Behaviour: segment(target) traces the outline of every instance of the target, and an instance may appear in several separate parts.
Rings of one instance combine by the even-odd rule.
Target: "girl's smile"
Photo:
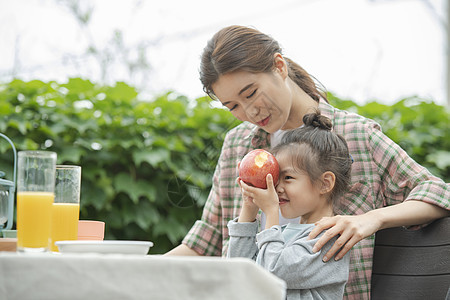
[[[279,205],[281,206],[288,203],[290,201],[284,198],[279,198]]]

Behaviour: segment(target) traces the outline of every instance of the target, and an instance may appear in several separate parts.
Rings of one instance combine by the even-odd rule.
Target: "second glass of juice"
[[[57,252],[58,248],[54,243],[58,241],[77,240],[80,205],[81,172],[81,167],[72,165],[57,165],[56,168],[55,193],[55,199],[52,208],[51,239],[51,250]]]

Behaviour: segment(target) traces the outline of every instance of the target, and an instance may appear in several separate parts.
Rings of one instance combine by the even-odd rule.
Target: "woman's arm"
[[[333,236],[341,235],[324,257],[324,261],[328,260],[336,254],[339,249],[341,249],[334,259],[340,260],[356,243],[382,229],[401,226],[406,226],[424,224],[446,216],[450,216],[450,211],[426,202],[410,200],[402,203],[373,210],[362,215],[354,216],[337,216],[325,218],[316,223],[316,226],[309,235],[310,240],[314,238],[322,231],[328,229],[322,237],[318,240],[312,251],[317,251],[323,247]]]
[[[376,190],[377,202],[385,207],[376,207],[372,210],[360,215],[350,216],[337,216],[319,221],[316,228],[310,233],[310,238],[314,237],[324,229],[329,229],[316,245],[315,250],[320,249],[331,236],[340,235],[336,243],[326,254],[326,260],[330,259],[339,249],[343,247],[335,259],[339,259],[353,247],[356,243],[382,229],[393,227],[425,224],[442,217],[449,215],[450,197],[449,186],[442,180],[434,176],[426,169],[413,160],[404,150],[380,131],[378,127],[368,122],[363,129],[365,133],[364,143],[360,142],[361,151],[371,154],[371,164],[373,169],[367,169],[368,175],[372,172],[379,176],[378,185],[373,185],[369,187]]]
[[[163,255],[165,256],[201,256],[198,253],[184,244],[180,244],[180,245],[174,248],[168,252]]]

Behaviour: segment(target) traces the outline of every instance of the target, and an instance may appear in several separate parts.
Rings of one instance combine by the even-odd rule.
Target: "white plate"
[[[153,243],[149,241],[124,241],[106,240],[102,241],[84,240],[78,240],[76,241],[58,241],[54,243],[58,246],[58,248],[61,253],[109,253],[132,254],[140,254],[144,255],[148,254],[149,249],[153,246]]]

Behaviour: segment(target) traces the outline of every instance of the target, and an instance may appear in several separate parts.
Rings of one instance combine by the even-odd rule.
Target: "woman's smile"
[[[270,119],[271,116],[269,114],[269,116],[265,118],[258,122],[257,123],[258,126],[263,127],[267,125],[269,123]]]

